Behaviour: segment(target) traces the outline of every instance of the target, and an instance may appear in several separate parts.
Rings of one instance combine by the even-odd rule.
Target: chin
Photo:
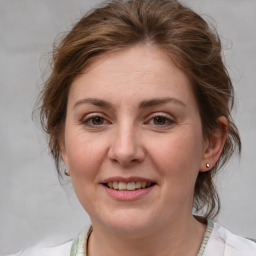
[[[116,233],[129,237],[135,237],[147,234],[150,230],[152,233],[152,228],[154,221],[155,223],[154,219],[150,214],[146,214],[145,211],[140,210],[136,209],[126,209],[124,210],[119,210],[115,211],[109,216],[104,216],[108,218],[105,218],[101,220],[101,221],[104,226],[109,229]]]

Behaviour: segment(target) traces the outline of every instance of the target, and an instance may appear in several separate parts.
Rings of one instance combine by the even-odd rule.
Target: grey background
[[[10,253],[37,243],[54,243],[61,242],[76,235],[80,231],[89,223],[89,218],[79,204],[70,184],[61,187],[58,181],[53,162],[47,150],[45,137],[40,130],[38,121],[33,122],[31,118],[32,110],[38,93],[42,83],[42,78],[48,59],[48,53],[57,34],[67,31],[82,15],[86,11],[100,1],[73,0],[0,0],[0,153],[0,253]],[[200,13],[214,18],[218,30],[223,41],[225,59],[236,89],[237,109],[233,114],[240,131],[243,144],[243,152],[240,162],[237,157],[226,167],[218,178],[218,186],[222,202],[222,211],[216,220],[238,234],[256,238],[256,169],[255,165],[256,153],[256,103],[255,99],[256,87],[256,0],[184,0],[184,2]]]

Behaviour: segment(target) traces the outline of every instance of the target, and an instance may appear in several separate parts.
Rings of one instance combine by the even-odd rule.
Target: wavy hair
[[[68,95],[73,79],[97,57],[104,53],[121,50],[134,45],[149,43],[157,46],[164,50],[174,62],[190,79],[199,110],[202,124],[203,136],[207,137],[214,131],[219,128],[218,117],[225,116],[229,124],[226,131],[227,138],[221,155],[216,165],[209,172],[199,172],[195,185],[194,196],[194,208],[199,211],[205,207],[205,217],[214,217],[220,209],[220,201],[213,180],[214,175],[229,159],[237,147],[241,151],[241,142],[237,128],[232,119],[231,112],[234,101],[234,92],[230,77],[223,63],[222,56],[221,42],[215,30],[210,28],[206,21],[192,10],[175,0],[113,0],[105,3],[82,17],[69,33],[65,35],[59,43],[54,46],[51,65],[52,69],[49,77],[45,84],[40,96],[40,115],[42,127],[49,136],[49,147],[55,161],[58,172],[61,176],[60,164],[62,160],[61,156],[60,147],[63,140]]]

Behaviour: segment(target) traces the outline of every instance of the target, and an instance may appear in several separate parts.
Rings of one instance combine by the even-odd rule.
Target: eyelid
[[[80,120],[79,123],[86,126],[91,127],[93,128],[98,126],[98,128],[103,126],[107,124],[111,124],[111,122],[108,116],[107,117],[104,113],[98,112],[91,112],[93,113],[88,113],[84,115],[83,116]],[[149,124],[154,118],[161,117],[167,120],[167,124],[160,125],[152,124],[152,126],[156,126],[160,127],[160,126],[164,127],[172,125],[177,122],[176,121],[175,118],[170,114],[169,113],[161,112],[157,112],[153,113],[150,113],[152,114],[148,115],[145,122],[142,123],[147,124]],[[87,123],[94,118],[97,118],[95,117],[99,117],[103,119],[104,120],[103,124],[95,125]]]
[[[111,123],[106,116],[106,115],[100,112],[92,112],[94,113],[89,113],[85,115],[81,118],[80,123],[83,125],[85,125],[89,127],[95,127],[100,126],[98,127],[105,125],[107,123]],[[88,122],[94,118],[97,118],[95,117],[99,117],[103,119],[104,119],[104,123],[100,125],[98,125],[88,124]]]
[[[160,117],[165,118],[169,123],[170,124],[158,125],[153,125],[156,126],[160,126],[164,127],[165,126],[169,126],[175,123],[176,123],[176,122],[175,118],[171,115],[167,113],[160,112],[157,112],[150,114],[148,117],[146,122],[144,123],[149,123],[151,121],[155,118]]]
[[[165,112],[153,112],[155,113],[150,113],[152,114],[148,115],[147,120],[157,117],[161,117],[175,121],[175,117],[174,119],[173,115],[170,114]]]

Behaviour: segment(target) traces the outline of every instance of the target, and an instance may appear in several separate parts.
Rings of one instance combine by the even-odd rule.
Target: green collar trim
[[[87,232],[85,231],[81,233],[77,239],[73,242],[70,253],[70,256],[86,256],[87,252],[89,238],[91,233],[92,233],[92,227],[91,225],[89,229]],[[211,235],[212,231],[214,227],[214,223],[212,220],[208,219],[207,220],[207,226],[205,234],[198,253],[197,256],[203,256],[206,246]]]
[[[197,255],[198,256],[203,256],[205,249],[211,235],[212,231],[214,227],[214,222],[212,220],[208,219],[207,220],[207,226],[204,236],[203,240],[201,244],[200,249]]]
[[[73,242],[70,253],[70,256],[86,256],[87,252],[89,237],[92,232],[92,226],[90,226],[89,230],[87,232],[85,231],[81,233],[77,239]]]

